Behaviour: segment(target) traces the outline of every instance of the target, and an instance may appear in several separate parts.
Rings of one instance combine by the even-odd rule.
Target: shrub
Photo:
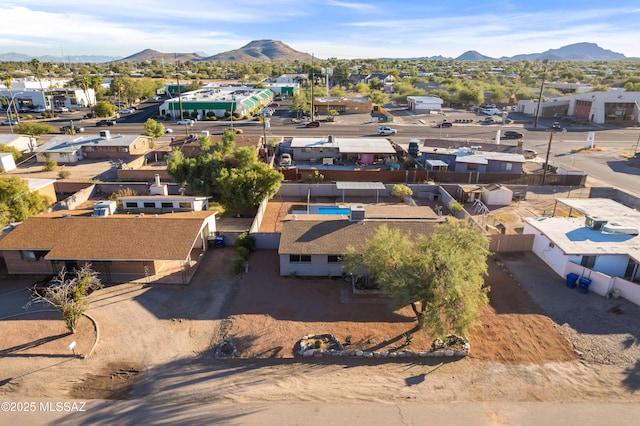
[[[250,252],[248,248],[244,247],[236,247],[236,252],[237,256],[242,258],[243,260],[247,260],[249,257]]]
[[[232,270],[234,274],[240,274],[244,272],[245,268],[246,260],[240,256],[237,256],[233,259],[232,264]]]
[[[56,160],[54,159],[46,158],[43,167],[43,171],[53,171],[57,169],[58,165]]]
[[[71,172],[68,170],[60,170],[58,173],[58,178],[61,179],[66,179],[70,177],[71,176]]]
[[[242,247],[248,249],[252,253],[255,249],[256,242],[254,237],[249,234],[248,232],[244,232],[238,236],[235,243],[236,247]]]

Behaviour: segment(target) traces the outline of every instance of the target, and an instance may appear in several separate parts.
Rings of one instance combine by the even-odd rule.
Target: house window
[[[144,202],[144,208],[155,208],[155,203],[153,202]]]
[[[180,208],[185,209],[191,209],[192,207],[191,203],[187,202],[180,202],[179,205]]]
[[[162,202],[161,204],[162,208],[173,208],[173,203],[171,202]]]
[[[512,170],[513,166],[513,164],[511,163],[501,163],[500,166],[501,170],[510,171]]]
[[[342,256],[340,255],[328,255],[328,263],[341,263],[342,261]]]
[[[126,202],[125,204],[126,208],[137,208],[137,202]]]
[[[35,261],[36,259],[36,255],[34,251],[28,250],[22,250],[20,251],[22,260]]]
[[[581,266],[583,266],[591,269],[595,265],[596,257],[597,256],[582,256],[581,262]]]
[[[478,171],[478,164],[469,163],[471,164],[467,164],[467,170],[470,171]]]
[[[311,261],[311,256],[309,255],[290,255],[290,260],[289,258],[290,263],[310,263]]]

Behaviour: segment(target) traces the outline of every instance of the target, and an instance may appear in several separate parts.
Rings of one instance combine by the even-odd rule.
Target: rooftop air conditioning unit
[[[363,206],[351,206],[350,209],[350,215],[349,217],[350,221],[363,221],[365,218],[365,207]]]

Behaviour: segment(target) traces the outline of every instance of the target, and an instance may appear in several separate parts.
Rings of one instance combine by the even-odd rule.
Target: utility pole
[[[314,55],[312,52],[312,59],[311,80],[311,120],[314,120],[315,116],[314,109]]]
[[[181,96],[181,89],[180,84],[178,67],[177,54],[175,56],[175,65],[177,84],[178,95],[179,109],[179,119],[182,120],[183,118],[183,110]]]
[[[542,183],[543,187],[545,184],[546,178],[548,167],[549,169],[549,164],[548,164],[551,146],[554,132],[551,129],[547,148],[543,174]]]
[[[539,116],[542,97],[544,87],[544,83],[546,75],[548,60],[549,59],[544,59],[546,60],[543,60],[544,67],[542,76],[542,80],[540,88],[538,100],[535,117],[534,124],[534,128],[537,128],[538,124],[538,120]]]

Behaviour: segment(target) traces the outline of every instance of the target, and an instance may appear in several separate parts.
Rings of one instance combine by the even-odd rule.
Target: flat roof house
[[[44,162],[48,159],[56,160],[59,163],[74,163],[80,161],[85,158],[121,158],[143,154],[149,151],[151,139],[147,136],[135,135],[113,135],[107,130],[102,130],[99,135],[63,135],[55,137],[35,149],[36,157],[36,161],[40,162]]]
[[[625,298],[640,306],[640,212],[608,199],[593,198],[585,199],[555,199],[570,208],[570,217],[525,218],[523,234],[534,234],[533,252],[544,261],[559,275],[564,276],[573,272],[592,281],[589,288],[598,294],[606,296],[614,289],[620,290]],[[580,217],[573,216],[576,211]]]

